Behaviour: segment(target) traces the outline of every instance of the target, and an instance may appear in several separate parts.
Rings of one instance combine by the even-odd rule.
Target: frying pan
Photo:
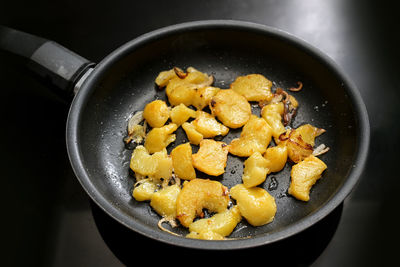
[[[150,238],[178,246],[205,249],[235,249],[259,246],[280,240],[300,232],[322,219],[341,203],[356,185],[361,176],[367,158],[370,133],[367,112],[360,95],[355,86],[346,75],[332,60],[317,49],[296,37],[277,29],[248,22],[222,20],[190,22],[163,28],[143,35],[121,46],[96,65],[59,45],[41,38],[4,27],[0,28],[0,43],[2,48],[29,58],[28,65],[46,81],[62,89],[67,94],[75,94],[68,117],[66,134],[67,150],[74,171],[83,188],[96,204],[110,216],[127,227]],[[297,127],[307,122],[328,131],[316,140],[330,147],[330,151],[320,157],[329,167],[312,189],[309,202],[298,201],[286,193],[290,182],[291,163],[287,163],[281,172],[269,175],[266,181],[261,185],[276,199],[277,211],[274,222],[260,227],[252,227],[242,219],[228,240],[220,241],[197,240],[184,238],[187,230],[181,227],[169,229],[182,236],[172,235],[159,229],[157,225],[160,218],[147,203],[135,201],[131,195],[135,180],[128,168],[132,149],[125,146],[123,142],[129,117],[136,111],[142,110],[147,103],[155,99],[166,100],[165,92],[155,87],[154,80],[160,71],[170,69],[175,66],[185,68],[192,66],[215,77],[214,87],[227,88],[237,76],[255,73],[263,74],[274,83],[272,88],[284,88],[295,87],[298,80],[303,83],[302,91],[293,94],[301,105],[291,127]],[[225,174],[212,178],[198,172],[199,177],[218,180],[229,188],[241,181],[244,159],[229,155]],[[167,149],[188,141],[183,132],[178,128],[176,142]],[[232,131],[221,140],[227,143],[240,135],[240,129]],[[259,115],[259,110],[253,104],[253,112]]]

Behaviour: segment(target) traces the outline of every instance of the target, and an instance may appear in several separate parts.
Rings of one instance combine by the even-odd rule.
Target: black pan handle
[[[28,59],[28,67],[41,77],[47,83],[60,89],[67,95],[72,95],[74,90],[75,85],[79,80],[89,69],[93,68],[94,64],[86,59],[69,50],[55,42],[23,32],[0,25],[0,49],[8,51]]]

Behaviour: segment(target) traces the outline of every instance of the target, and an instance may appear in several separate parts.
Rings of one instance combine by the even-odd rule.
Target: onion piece
[[[128,122],[127,131],[128,131],[128,135],[125,139],[124,137],[124,142],[127,144],[131,142],[132,141],[135,143],[139,143],[143,142],[145,136],[147,125],[146,121],[143,125],[138,125],[144,120],[143,115],[143,111],[138,111],[132,116]]]
[[[293,92],[297,92],[301,90],[303,87],[303,83],[300,81],[297,82],[298,87],[292,87],[288,89]]]
[[[163,218],[159,220],[158,224],[157,224],[158,226],[161,230],[173,235],[181,237],[182,236],[178,234],[171,231],[167,229],[162,226],[162,223],[167,222],[174,228],[177,227],[177,224],[174,218],[170,218],[164,217]]]
[[[320,145],[316,148],[314,150],[312,154],[312,155],[316,156],[320,156],[320,155],[324,154],[329,151],[330,148],[325,145],[326,144],[322,144]]]

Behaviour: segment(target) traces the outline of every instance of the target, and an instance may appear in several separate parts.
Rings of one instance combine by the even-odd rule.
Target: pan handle
[[[87,71],[92,68],[95,64],[69,50],[55,42],[23,32],[0,25],[0,49],[13,53],[27,59],[27,63],[28,67],[41,77],[45,82],[62,90],[67,95],[72,95],[74,92],[74,86]]]

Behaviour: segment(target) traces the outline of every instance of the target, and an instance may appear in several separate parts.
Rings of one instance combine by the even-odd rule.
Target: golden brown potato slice
[[[212,84],[213,80],[212,76],[209,76],[206,74],[191,68],[191,71],[187,73],[178,72],[179,75],[170,79],[166,87],[166,93],[169,101],[172,106],[178,105],[182,103],[187,106],[191,105],[193,100],[195,97],[196,89],[208,86]]]
[[[159,128],[153,128],[147,135],[144,145],[146,149],[147,149],[149,153],[154,153],[162,150],[168,146],[171,142],[175,141],[176,137],[175,134],[171,134],[177,129],[177,125],[172,123],[169,124]]]
[[[192,149],[189,143],[185,143],[178,146],[174,148],[171,152],[172,161],[175,175],[179,178],[189,180],[195,179],[196,177],[196,173],[192,163]]]
[[[144,201],[151,200],[151,198],[157,189],[157,184],[150,179],[145,179],[145,180],[135,187],[132,194],[136,201]]]
[[[177,218],[183,226],[188,227],[192,223],[196,216],[203,216],[203,210],[204,208],[212,212],[222,212],[226,210],[229,203],[229,192],[227,188],[219,182],[206,179],[199,179],[197,178],[184,183],[181,191],[178,196],[176,204],[177,210]]]
[[[224,237],[230,235],[236,226],[241,220],[241,215],[238,207],[235,205],[230,209],[216,214],[209,218],[200,219],[190,224],[189,229],[192,236],[195,233],[200,234],[212,232]],[[195,235],[195,238],[203,239],[204,237],[200,235]],[[210,240],[215,240],[214,238]],[[219,238],[219,236],[216,237]]]
[[[135,148],[135,149],[132,154],[130,163],[130,167],[134,172],[144,176],[156,174],[155,173],[157,170],[157,165],[154,164],[154,160],[145,147],[141,145],[140,145]]]
[[[306,158],[302,161],[296,164],[292,167],[291,174],[291,181],[288,193],[300,200],[305,201],[309,201],[309,194],[311,188],[321,176],[323,172],[327,167],[323,161],[312,155]]]
[[[201,144],[200,143],[203,139],[203,135],[199,132],[196,130],[195,126],[191,123],[186,122],[182,124],[182,128],[183,128],[191,144],[197,145]]]
[[[169,117],[170,113],[170,111],[167,105],[164,101],[160,100],[154,100],[146,105],[143,112],[143,117],[151,127],[161,127],[165,124]]]
[[[176,74],[174,70],[175,69],[170,69],[172,70],[164,71],[160,72],[157,77],[156,76],[155,82],[160,88],[164,87],[168,84],[170,80],[178,76]]]
[[[293,162],[297,163],[303,160],[307,157],[313,153],[313,147],[315,138],[324,132],[326,130],[317,128],[308,124],[307,124],[294,129],[288,130],[284,133],[279,136],[279,143],[286,146],[288,150],[288,156]]]
[[[234,155],[242,157],[248,157],[257,152],[263,153],[266,151],[267,147],[271,140],[272,132],[271,128],[264,119],[260,118],[255,115],[251,115],[250,119],[245,125],[241,133],[240,138],[235,139],[231,141],[229,148],[229,152]]]
[[[193,110],[187,107],[182,103],[171,109],[170,116],[172,123],[176,124],[178,127],[188,120],[190,118],[195,118],[196,116],[196,111]]]
[[[285,128],[282,122],[282,117],[284,110],[284,106],[282,102],[278,102],[280,103],[275,103],[269,104],[263,107],[261,111],[261,117],[264,118],[272,129],[272,133],[275,138],[278,138],[281,134],[285,132]]]
[[[302,139],[301,135],[293,129],[289,129],[291,130],[288,130],[284,133],[280,135],[279,140],[279,144],[281,145],[285,145],[287,148],[288,153],[288,157],[294,162],[297,163],[301,161],[313,153],[313,147]]]
[[[298,133],[302,136],[302,138],[304,141],[312,146],[314,146],[315,142],[315,138],[325,132],[325,130],[320,128],[315,127],[309,124],[305,124],[297,128],[296,131]]]
[[[273,94],[271,92],[272,82],[267,79],[267,78],[260,74],[249,74],[251,75],[241,76],[237,77],[235,81],[231,85],[229,88],[242,95],[249,101],[269,101],[273,98]]]
[[[209,86],[201,88],[200,88],[196,90],[192,103],[192,105],[198,109],[199,110],[201,110],[210,104],[212,98],[220,89],[220,88]]]
[[[228,150],[228,146],[223,142],[216,141],[212,139],[205,139],[200,142],[200,147],[197,153],[192,155],[193,165],[195,168],[205,173],[213,176],[217,176],[223,174],[225,170],[227,159]]]
[[[256,152],[250,156],[244,163],[244,172],[242,177],[243,183],[243,185],[247,188],[253,187],[258,185],[264,182],[269,171],[268,167],[268,161],[258,152]]]
[[[285,167],[287,160],[288,155],[287,151],[287,147],[284,145],[280,144],[280,145],[273,147],[271,147],[267,148],[266,153],[265,151],[264,157],[267,161],[267,167],[270,171],[267,173],[273,172],[277,172],[281,170]]]
[[[210,109],[213,115],[217,116],[220,121],[226,126],[232,128],[237,128],[241,127],[249,120],[251,113],[251,107],[246,98],[232,90],[228,89],[229,90],[219,90],[217,94],[213,97],[210,103]]]
[[[156,192],[152,195],[150,204],[153,209],[161,216],[169,219],[173,219],[175,218],[177,213],[176,206],[177,198],[181,190],[179,185],[177,184],[173,184],[175,185],[168,186]]]
[[[219,135],[225,136],[229,131],[229,128],[222,124],[217,121],[214,116],[206,112],[202,111],[197,111],[196,114],[196,119],[190,123],[192,123],[192,124],[198,132],[202,134],[204,138],[212,138]]]
[[[275,200],[267,191],[262,188],[258,187],[247,188],[242,184],[238,184],[230,189],[232,198],[236,200],[239,209],[241,214],[251,225],[255,226],[259,226],[264,225],[273,221],[275,215],[277,210]]]
[[[187,82],[183,79],[178,78],[180,77],[176,77],[172,79],[171,79],[168,84],[166,88],[166,92],[168,99],[169,103],[173,106],[176,106],[182,103],[186,106],[190,106],[195,93],[195,88],[197,87],[193,84]]]
[[[173,169],[172,159],[167,153],[167,151],[164,147],[164,149],[160,151],[153,154],[152,157],[155,166],[157,166],[156,171],[153,175],[149,176],[157,180],[163,179],[165,180],[171,178]]]

